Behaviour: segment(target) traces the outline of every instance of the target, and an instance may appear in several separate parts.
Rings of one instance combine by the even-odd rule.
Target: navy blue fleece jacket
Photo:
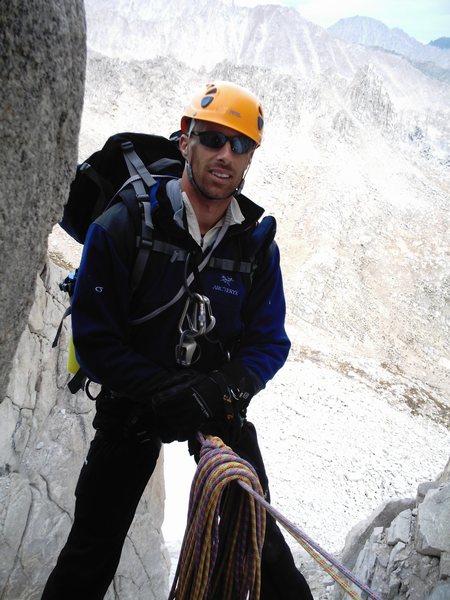
[[[175,358],[175,348],[179,341],[178,323],[186,300],[186,295],[158,316],[138,325],[132,322],[171,301],[183,284],[185,264],[171,256],[152,251],[138,290],[132,291],[130,281],[135,255],[135,227],[124,204],[118,203],[111,208],[90,227],[86,240],[72,303],[72,317],[73,337],[79,363],[89,378],[120,395],[142,402],[150,401],[156,377],[178,370]],[[284,327],[285,303],[277,244],[273,241],[255,272],[250,285],[248,276],[208,265],[200,274],[200,279],[191,288],[209,297],[216,324],[208,339],[201,339],[201,355],[193,368],[203,372],[217,369],[227,362],[226,353],[230,352],[232,362],[251,370],[262,388],[284,364],[291,346]],[[174,222],[172,208],[161,185],[153,215],[155,237],[191,253],[191,261],[201,262],[202,251],[187,231]],[[242,195],[237,198],[245,219],[242,224],[230,226],[223,239],[214,251],[213,256],[238,260],[243,258],[250,231],[262,214],[263,210]]]

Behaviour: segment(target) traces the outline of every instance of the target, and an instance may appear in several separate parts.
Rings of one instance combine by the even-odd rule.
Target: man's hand
[[[229,363],[221,369],[207,374],[196,373],[189,370],[177,373],[172,381],[168,379],[166,386],[152,397],[152,407],[161,438],[165,442],[177,440],[182,441],[192,437],[200,427],[206,433],[212,427],[212,433],[219,426],[219,430],[223,432],[224,443],[230,443],[231,437],[235,438],[245,415],[245,410],[252,396],[260,390],[262,386],[256,376],[246,368],[236,364]]]
[[[175,382],[170,386],[170,379],[167,387],[155,394],[152,398],[152,408],[157,418],[162,418],[166,421],[173,421],[174,425],[180,422],[184,427],[190,426],[193,430],[204,421],[225,416],[224,397],[228,391],[225,384],[223,391],[212,374],[193,373],[182,378],[175,376]]]

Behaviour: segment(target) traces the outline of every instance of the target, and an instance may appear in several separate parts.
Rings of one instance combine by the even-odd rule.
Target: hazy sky
[[[235,0],[236,4],[251,6],[258,4],[281,4],[296,7],[303,17],[323,27],[328,27],[341,18],[356,16],[368,16],[382,21],[389,27],[399,27],[411,36],[424,43],[440,37],[450,37],[450,0],[277,0],[268,1],[260,0]]]

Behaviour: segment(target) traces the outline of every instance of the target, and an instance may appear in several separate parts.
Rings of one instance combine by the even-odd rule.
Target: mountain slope
[[[286,255],[290,316],[300,339],[311,338],[311,345],[383,360],[392,368],[419,374],[432,365],[431,381],[448,386],[446,281],[450,281],[447,256],[450,135],[450,86],[431,80],[400,56],[339,41],[330,34],[302,19],[296,10],[274,6],[261,6],[251,9],[205,0],[197,4],[179,0],[175,13],[164,8],[160,1],[133,3],[133,14],[127,2],[115,2],[106,13],[106,0],[87,0],[88,20],[102,8],[103,23],[90,30],[89,42],[114,55],[124,49],[125,59],[91,56],[86,103],[90,108],[82,138],[86,156],[95,149],[101,133],[130,129],[167,134],[178,128],[179,108],[187,103],[193,90],[212,79],[231,79],[251,88],[264,102],[267,126],[265,140],[249,173],[248,187],[269,201],[270,210],[278,217]],[[139,50],[155,57],[137,62],[128,57]],[[117,36],[119,26],[125,31],[147,31],[146,35]],[[148,19],[138,23],[132,15]],[[289,63],[288,71],[279,67]]]
[[[342,41],[321,28],[307,21],[294,9],[273,5],[257,6],[252,9],[218,1],[204,0],[194,5],[187,0],[164,4],[161,0],[137,0],[131,4],[123,1],[118,1],[111,5],[108,0],[86,0],[89,48],[105,55],[127,61],[155,59],[160,56],[171,57],[195,69],[211,69],[218,63],[226,61],[234,65],[259,67],[272,70],[267,74],[266,87],[273,85],[272,71],[307,79],[331,71],[351,81],[359,69],[371,64],[381,76],[395,108],[402,111],[419,111],[428,115],[430,105],[443,112],[449,109],[450,86],[429,78],[402,57]],[[282,97],[284,90],[278,91]],[[292,98],[284,100],[292,103]]]

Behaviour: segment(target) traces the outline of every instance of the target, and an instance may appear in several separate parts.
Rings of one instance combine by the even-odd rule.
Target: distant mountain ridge
[[[85,0],[89,49],[110,57],[127,61],[136,60],[152,60],[161,56],[171,57],[195,69],[210,69],[225,60],[231,65],[260,67],[309,79],[330,70],[350,81],[363,66],[372,64],[385,81],[392,100],[402,106],[420,105],[422,110],[427,110],[431,101],[435,107],[448,107],[449,89],[433,83],[402,57],[343,41],[328,31],[306,20],[295,9],[276,5],[262,5],[251,8],[234,5],[233,1],[201,0],[194,6],[190,0],[179,0],[169,3],[162,0],[136,0],[132,3],[121,0]],[[428,48],[429,52],[444,53],[441,49]],[[268,72],[268,85],[271,76]]]
[[[340,20],[327,30],[344,41],[360,44],[369,47],[376,47],[391,51],[406,57],[416,62],[431,62],[445,69],[450,69],[450,49],[440,44],[425,45],[413,38],[399,28],[390,28],[380,21],[370,17],[360,16],[355,16]]]
[[[203,67],[210,68],[225,59],[235,64],[248,64],[289,69],[295,64],[306,74],[318,70],[321,64],[330,60],[328,53],[322,57],[314,57],[315,65],[310,63],[311,52],[301,53],[299,49],[313,45],[311,38],[329,37],[325,30],[309,23],[294,9],[275,5],[257,6],[253,8],[236,6],[231,2],[200,0],[194,4],[187,0],[172,2],[137,0],[131,4],[121,0],[111,3],[107,0],[85,0],[88,29],[88,48],[114,58],[145,60],[161,56],[171,56],[194,68]],[[323,43],[324,49],[330,45]]]
[[[429,45],[438,47],[442,49],[450,49],[450,37],[441,37],[437,39],[430,42]]]

